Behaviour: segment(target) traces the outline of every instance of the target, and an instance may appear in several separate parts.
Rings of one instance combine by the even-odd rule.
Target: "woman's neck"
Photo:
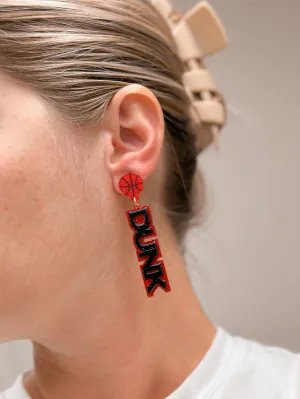
[[[139,399],[160,399],[166,397],[177,388],[199,363],[209,349],[216,334],[216,329],[202,309],[194,292],[186,272],[184,263],[172,235],[161,233],[160,244],[172,291],[167,294],[159,288],[151,298],[147,297],[138,265],[134,253],[126,254],[117,266],[107,264],[98,278],[88,279],[72,291],[68,290],[64,302],[49,314],[47,335],[33,340],[35,366],[33,372],[25,376],[25,387],[33,399],[97,399],[101,398],[112,399],[122,398]]]

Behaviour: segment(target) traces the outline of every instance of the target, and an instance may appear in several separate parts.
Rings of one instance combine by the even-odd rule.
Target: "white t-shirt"
[[[174,392],[165,399],[300,399],[300,354],[295,354],[279,347],[266,346],[254,341],[231,335],[219,326],[217,334],[211,347],[202,360],[194,370]],[[0,399],[31,399],[26,392],[23,385],[23,374],[20,374],[12,387],[0,394]]]

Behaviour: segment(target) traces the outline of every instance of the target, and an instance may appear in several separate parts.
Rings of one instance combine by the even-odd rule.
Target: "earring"
[[[140,176],[134,173],[129,173],[120,178],[119,186],[122,193],[134,201],[134,209],[130,210],[126,212],[129,225],[131,229],[134,233],[133,240],[136,250],[138,261],[143,262],[140,266],[146,290],[148,297],[152,297],[159,286],[166,292],[170,292],[171,290],[161,253],[160,248],[152,218],[150,207],[148,205],[144,206],[140,206],[138,203],[139,195],[142,191],[144,187],[143,180]]]

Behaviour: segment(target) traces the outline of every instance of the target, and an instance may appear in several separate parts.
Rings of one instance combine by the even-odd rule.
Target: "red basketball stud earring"
[[[120,189],[123,194],[131,198],[134,202],[135,209],[126,212],[129,225],[134,234],[133,239],[145,286],[148,297],[152,297],[158,287],[162,288],[165,292],[170,292],[171,290],[161,253],[155,228],[153,224],[151,211],[149,206],[139,206],[138,201],[139,195],[144,187],[142,178],[138,175],[134,173],[128,173],[121,178],[119,184]]]

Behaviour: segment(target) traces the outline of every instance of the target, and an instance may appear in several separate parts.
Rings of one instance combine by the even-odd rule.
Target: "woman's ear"
[[[145,180],[154,170],[159,161],[164,141],[164,119],[161,107],[156,97],[150,90],[143,86],[131,84],[121,89],[117,92],[108,106],[104,121],[105,129],[111,136],[106,160],[108,168],[111,174],[113,185],[116,191],[120,194],[119,181],[123,175],[132,172],[138,174]]]

